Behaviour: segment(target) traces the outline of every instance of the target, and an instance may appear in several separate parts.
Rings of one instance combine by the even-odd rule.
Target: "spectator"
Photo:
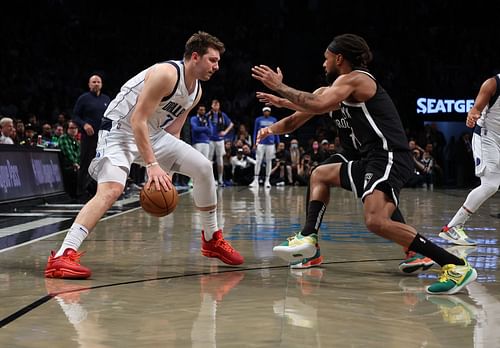
[[[79,125],[81,132],[80,157],[80,169],[78,175],[77,193],[85,201],[87,197],[82,196],[87,193],[91,196],[95,195],[96,185],[91,183],[92,181],[89,175],[88,170],[91,161],[95,157],[98,137],[98,131],[101,124],[101,120],[106,109],[110,102],[110,98],[101,92],[103,84],[101,76],[97,75],[92,75],[89,79],[88,83],[89,91],[80,95],[75,104],[73,112],[73,120]]]
[[[231,161],[233,178],[233,184],[238,185],[247,186],[252,182],[254,175],[254,168],[256,161],[251,157],[245,154],[250,152],[250,148],[248,144],[244,144],[242,148],[237,149],[237,155],[231,157]],[[244,150],[245,146],[248,149]]]
[[[77,199],[77,186],[78,172],[80,167],[79,163],[80,159],[80,145],[77,139],[78,129],[78,125],[73,121],[68,121],[66,133],[59,138],[59,143],[61,163],[64,185],[66,193],[73,199]]]
[[[210,138],[212,134],[212,127],[211,123],[209,119],[206,115],[206,109],[204,105],[199,105],[197,109],[197,114],[191,117],[190,121],[191,127],[191,133],[192,143],[193,147],[205,156],[206,158],[212,160],[209,158]]]
[[[212,100],[211,109],[207,114],[212,126],[212,130],[210,139],[209,160],[212,160],[215,153],[216,158],[217,170],[217,176],[218,178],[217,183],[220,187],[224,186],[223,177],[223,157],[225,153],[224,146],[224,142],[226,135],[230,132],[234,125],[228,115],[221,110],[220,101],[216,99]]]
[[[265,159],[265,182],[264,184],[267,188],[271,187],[270,179],[272,167],[272,161],[275,157],[276,145],[279,141],[279,136],[277,135],[267,137],[258,144],[256,142],[256,138],[259,130],[270,126],[277,121],[275,117],[271,116],[271,108],[267,106],[262,109],[263,115],[256,118],[255,122],[253,135],[254,147],[256,150],[256,161],[254,179],[249,186],[254,187],[258,187],[262,161]]]
[[[0,144],[7,144],[11,145],[15,143],[11,137],[12,131],[14,127],[13,123],[13,119],[12,119],[8,117],[4,117],[0,119]]]

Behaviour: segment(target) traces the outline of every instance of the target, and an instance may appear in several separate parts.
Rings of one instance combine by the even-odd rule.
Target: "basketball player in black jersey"
[[[342,150],[334,154],[318,165],[318,166],[336,163],[348,163],[349,161],[360,160],[359,142],[356,138],[348,120],[340,110],[336,110],[329,113],[330,117],[335,124],[340,141],[342,145]],[[280,135],[293,132],[304,124],[315,115],[297,111],[289,116],[284,118],[270,126],[260,129],[257,135],[257,143],[268,136],[273,135]],[[426,270],[433,266],[434,262],[429,258],[409,250],[405,249],[406,259],[399,263],[399,269],[405,273],[411,273],[422,270]],[[311,258],[305,258],[299,261],[294,261],[290,263],[291,268],[308,268],[321,265],[323,259],[320,252],[319,243],[316,248],[316,252]],[[362,187],[356,187],[352,188],[350,182],[343,182],[348,186],[342,186],[343,188],[353,192],[360,199],[363,191]],[[405,223],[404,217],[397,206],[390,219],[398,222]],[[310,200],[310,193],[311,187],[309,183],[307,188],[306,207],[306,212],[308,209],[308,204]],[[326,87],[320,87],[313,93],[317,94],[321,94]],[[306,215],[306,221],[309,216]],[[316,166],[313,171],[317,168]]]
[[[441,248],[418,233],[413,227],[390,219],[398,204],[400,190],[413,169],[413,165],[407,139],[398,113],[389,95],[368,71],[367,67],[372,58],[372,54],[365,40],[355,34],[343,34],[334,38],[325,51],[325,60],[323,64],[328,77],[333,83],[320,94],[315,94],[297,90],[284,84],[281,70],[274,71],[266,65],[252,67],[252,76],[283,97],[278,99],[267,93],[256,92],[260,101],[308,113],[319,114],[339,109],[349,122],[354,136],[359,143],[360,160],[324,165],[319,167],[313,172],[310,180],[312,189],[307,221],[302,231],[292,237],[281,245],[274,248],[275,253],[286,260],[293,261],[313,256],[316,252],[318,230],[329,199],[330,186],[345,187],[352,182],[351,188],[361,187],[365,222],[368,229],[380,236],[393,241],[408,249],[429,257],[442,267],[442,273],[439,280],[426,288],[427,292],[433,294],[454,294],[477,278],[477,273],[465,259],[461,259]]]

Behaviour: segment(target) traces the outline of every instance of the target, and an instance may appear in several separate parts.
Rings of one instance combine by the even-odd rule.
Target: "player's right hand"
[[[477,121],[481,116],[481,114],[476,112],[472,112],[472,110],[471,110],[468,115],[466,121],[467,128],[468,127],[473,129]]]
[[[256,139],[256,144],[259,144],[260,142],[260,141],[273,134],[272,130],[268,127],[264,127],[264,128],[259,129]]]
[[[147,168],[148,180],[145,186],[145,189],[149,189],[152,184],[154,184],[156,191],[160,191],[161,187],[167,191],[171,190],[173,186],[170,176],[158,165],[155,165]]]

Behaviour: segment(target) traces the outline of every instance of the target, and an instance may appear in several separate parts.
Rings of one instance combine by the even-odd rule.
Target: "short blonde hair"
[[[14,123],[12,118],[6,117],[4,117],[0,119],[0,127],[4,128],[2,127],[8,123],[11,123],[13,126],[13,122]]]

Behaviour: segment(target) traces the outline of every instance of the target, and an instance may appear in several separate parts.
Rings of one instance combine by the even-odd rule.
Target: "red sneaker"
[[[80,264],[79,260],[83,253],[84,252],[77,252],[74,250],[69,248],[64,251],[64,254],[58,257],[55,257],[55,252],[51,250],[51,254],[48,258],[47,265],[45,271],[45,277],[50,278],[82,279],[88,278],[91,274],[91,270],[81,265]]]
[[[225,241],[222,235],[222,230],[218,230],[213,234],[213,238],[209,241],[205,240],[203,232],[201,233],[202,241],[201,251],[203,256],[218,258],[225,263],[231,265],[239,265],[243,263],[245,259],[228,243],[230,242]]]

